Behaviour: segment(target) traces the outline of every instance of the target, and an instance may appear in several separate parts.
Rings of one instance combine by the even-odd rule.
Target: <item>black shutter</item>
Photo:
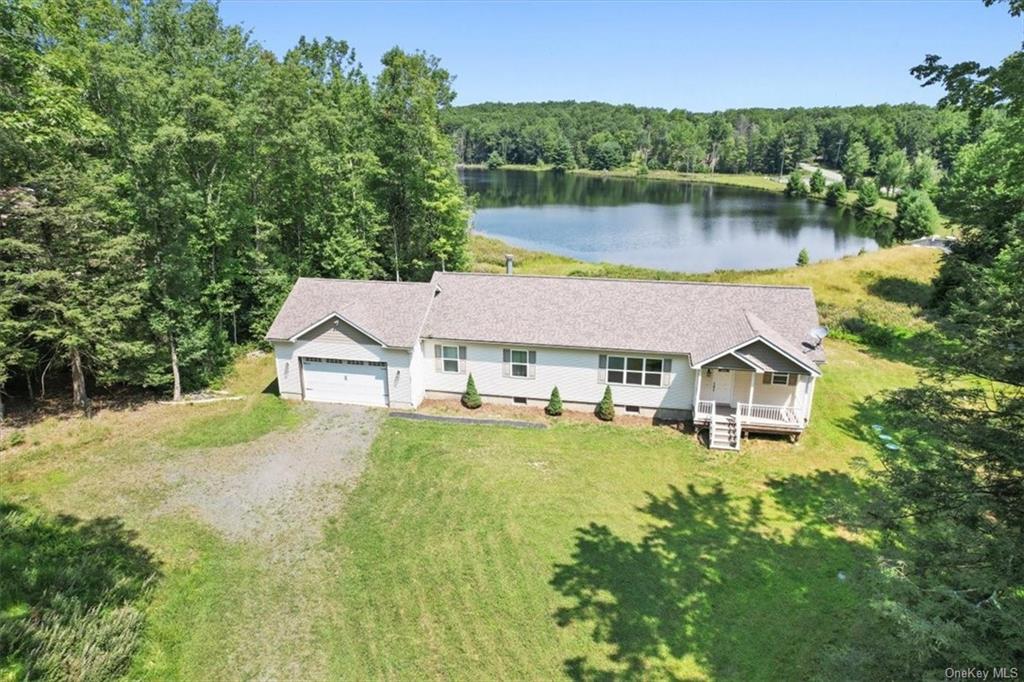
[[[798,379],[798,375],[794,373],[790,373],[788,376],[788,386],[796,386]]]
[[[466,346],[459,346],[458,349],[459,362],[458,363],[460,373],[466,373],[466,360],[467,350]]]
[[[661,362],[663,362],[662,371],[662,386],[668,386],[671,381],[671,370],[672,362],[670,358],[666,358]]]
[[[599,356],[599,383],[607,383],[607,355],[601,354]]]
[[[441,344],[434,344],[435,370],[439,372],[442,371],[442,348]]]
[[[535,378],[536,352],[534,351],[528,351],[528,378]]]
[[[507,377],[511,375],[510,365],[511,361],[511,350],[506,348],[502,350],[502,376]]]

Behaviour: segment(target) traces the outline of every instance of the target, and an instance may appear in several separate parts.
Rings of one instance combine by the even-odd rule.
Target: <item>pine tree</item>
[[[595,413],[598,418],[603,421],[613,421],[615,413],[612,394],[610,386],[607,385],[602,399],[596,407]]]
[[[551,392],[549,402],[545,408],[545,413],[550,416],[557,416],[561,415],[563,411],[563,407],[558,388],[554,386]]]
[[[796,261],[796,266],[805,266],[809,264],[809,254],[806,248],[802,248],[798,254],[798,257]]]
[[[470,373],[468,377],[465,391],[461,398],[461,402],[463,406],[469,409],[478,409],[482,404],[482,400],[477,390],[474,379],[472,374]]]
[[[809,180],[809,189],[811,194],[816,195],[822,195],[826,188],[826,180],[822,170],[819,168],[814,171]]]
[[[788,180],[784,191],[787,196],[792,197],[801,197],[806,196],[807,190],[802,178],[802,174],[798,171],[794,171],[788,176]]]
[[[869,178],[861,178],[856,185],[857,198],[856,201],[856,207],[861,210],[867,210],[873,207],[878,201],[880,197],[879,191],[875,182]]]

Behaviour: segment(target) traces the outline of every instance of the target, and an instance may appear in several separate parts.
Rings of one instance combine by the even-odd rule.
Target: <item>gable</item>
[[[758,366],[752,366],[748,363],[743,361],[739,358],[732,354],[728,354],[707,363],[705,366],[717,368],[749,371]]]
[[[378,346],[382,345],[338,318],[332,318],[322,323],[299,337],[299,341],[315,341],[330,343]]]
[[[733,352],[736,356],[763,371],[810,374],[807,369],[783,354],[777,351],[761,341],[755,341],[750,344]]]

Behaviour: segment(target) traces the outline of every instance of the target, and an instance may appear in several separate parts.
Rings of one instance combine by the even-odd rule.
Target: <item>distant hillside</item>
[[[827,166],[847,170],[855,176],[873,172],[885,155],[901,149],[911,161],[919,157],[933,157],[941,169],[948,169],[960,147],[980,134],[960,112],[913,104],[869,106],[774,109],[735,109],[710,114],[594,102],[567,101],[532,103],[486,103],[450,108],[443,112],[443,127],[453,137],[459,162],[470,164],[543,164],[557,167],[605,169],[626,165],[693,172],[788,173],[801,160],[817,158]]]

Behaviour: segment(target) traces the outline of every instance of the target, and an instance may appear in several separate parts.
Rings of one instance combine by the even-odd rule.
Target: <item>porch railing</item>
[[[802,418],[801,414],[792,407],[747,403],[737,403],[737,414],[745,421],[751,423],[757,422],[799,424]]]
[[[698,400],[697,405],[697,410],[696,419],[713,419],[715,415],[716,405],[714,401]]]

